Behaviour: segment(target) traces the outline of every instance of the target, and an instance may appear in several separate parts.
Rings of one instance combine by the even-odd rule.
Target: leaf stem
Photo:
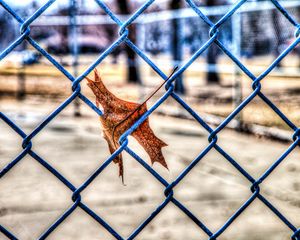
[[[171,78],[178,68],[178,66],[175,66],[173,70],[166,80],[149,96],[148,97],[145,101],[141,104],[132,112],[124,119],[118,123],[118,124],[114,126],[113,133],[113,138],[114,136],[114,132],[116,127],[117,127],[125,121],[131,116],[139,110],[143,105],[149,101],[149,99],[153,97],[164,85],[167,81]]]

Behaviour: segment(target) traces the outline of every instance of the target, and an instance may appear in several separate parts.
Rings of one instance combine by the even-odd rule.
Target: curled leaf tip
[[[161,165],[167,169],[168,170],[169,170],[168,166],[166,162],[161,162]]]
[[[93,81],[97,82],[101,82],[101,79],[100,74],[99,74],[97,69],[95,67],[94,72],[94,76],[95,80]]]
[[[93,80],[87,77],[84,78],[87,80],[88,84],[93,84],[95,82]]]

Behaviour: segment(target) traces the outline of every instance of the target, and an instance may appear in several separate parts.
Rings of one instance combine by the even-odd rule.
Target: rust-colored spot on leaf
[[[104,114],[99,118],[102,125],[103,135],[104,139],[107,141],[109,149],[111,153],[115,152],[120,146],[119,141],[120,136],[134,124],[147,110],[146,102],[140,104],[123,100],[118,98],[107,89],[103,83],[96,69],[94,71],[94,80],[87,78],[88,84],[96,97],[96,104],[97,106],[101,105],[103,109]],[[161,148],[168,145],[158,138],[154,133],[150,127],[148,118],[132,133],[132,135],[146,151],[150,157],[151,163],[158,162],[168,169],[167,164],[161,150]],[[124,170],[123,165],[122,154],[119,154],[113,161],[119,165],[119,176],[121,176],[123,181]]]

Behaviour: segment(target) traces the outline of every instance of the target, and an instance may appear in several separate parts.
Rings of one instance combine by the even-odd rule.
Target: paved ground
[[[0,223],[12,231],[22,240],[35,239],[71,205],[71,192],[32,158],[26,157],[7,174],[0,182]],[[125,187],[117,176],[117,165],[111,164],[82,194],[83,201],[113,226],[125,238],[164,200],[163,187],[149,173],[127,154],[125,154]],[[33,149],[57,169],[77,187],[109,156],[106,143],[101,136],[98,118],[92,111],[85,107],[82,108],[83,118],[72,118],[73,105],[69,107],[33,140]],[[221,156],[215,151],[211,151],[189,174],[175,189],[175,196],[199,217],[212,231],[216,231],[250,196],[249,183]],[[169,172],[156,164],[152,167],[169,181],[174,180],[178,175],[207,145],[207,133],[193,121],[154,115],[149,120],[156,134],[169,145],[163,151],[169,166]],[[300,227],[300,181],[299,177],[300,165],[300,152],[297,148],[262,185],[262,192],[295,226]],[[226,129],[219,135],[219,144],[255,177],[259,177],[288,147],[288,145],[237,133]],[[224,233],[220,239],[254,240],[263,239],[281,240],[289,238],[291,232],[257,199]],[[185,240],[208,239],[201,230],[178,209],[170,203],[144,230],[136,239],[151,240],[156,239]],[[39,98],[32,97],[22,103],[11,100],[0,101],[1,110],[11,116],[28,133],[39,123],[44,116],[56,107],[59,103],[48,100],[41,102]],[[48,239],[113,239],[110,234],[78,208]],[[21,139],[0,121],[0,169],[21,151]],[[148,157],[132,138],[129,145],[148,161]],[[0,239],[6,239],[1,234]]]

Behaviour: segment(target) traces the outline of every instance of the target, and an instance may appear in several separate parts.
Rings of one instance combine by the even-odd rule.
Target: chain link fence
[[[39,52],[68,79],[71,81],[72,94],[66,99],[50,114],[28,135],[4,113],[0,112],[0,119],[14,130],[23,140],[22,146],[23,150],[20,154],[1,170],[0,174],[1,180],[10,171],[14,171],[14,166],[20,162],[28,154],[57,178],[63,184],[73,192],[71,198],[73,202],[72,206],[63,213],[38,239],[45,239],[79,207],[101,225],[116,239],[135,239],[148,224],[169,204],[173,204],[185,214],[200,228],[207,234],[207,238],[211,240],[216,239],[251,205],[254,200],[259,200],[271,210],[291,231],[291,239],[295,240],[300,239],[300,229],[287,219],[260,191],[260,186],[280,164],[300,143],[300,129],[282,113],[278,107],[261,91],[261,81],[300,43],[300,25],[277,0],[270,0],[280,14],[286,18],[295,29],[295,38],[265,71],[258,76],[254,75],[224,44],[219,38],[222,26],[231,19],[247,0],[238,0],[221,19],[214,23],[199,9],[193,0],[185,0],[187,7],[191,8],[209,28],[209,38],[192,56],[188,61],[181,65],[172,77],[168,79],[167,75],[137,46],[128,38],[128,27],[156,0],[148,0],[134,13],[125,21],[121,21],[103,1],[94,0],[119,27],[119,38],[113,43],[79,76],[75,77],[60,64],[30,36],[30,25],[40,17],[56,0],[50,0],[41,7],[32,15],[26,19],[21,18],[5,1],[0,0],[0,5],[20,23],[20,36],[0,54],[0,60],[4,59],[7,55],[23,42],[26,41]],[[81,81],[115,49],[122,43],[125,43],[139,55],[162,79],[166,81],[164,94],[149,109],[144,115],[122,134],[119,140],[121,146],[87,179],[77,188],[67,179],[32,149],[33,145],[32,140],[57,116],[71,103],[79,99],[92,109],[100,116],[103,114],[88,98],[81,93]],[[124,238],[100,216],[81,200],[81,194],[122,151],[127,152],[139,163],[158,181],[165,187],[165,199],[128,237]],[[209,133],[208,144],[204,150],[185,168],[173,182],[169,182],[148,165],[134,150],[128,146],[128,136],[134,131],[161,105],[169,98],[173,98]],[[174,91],[174,83],[204,51],[208,49],[214,43],[235,63],[238,68],[252,80],[252,93],[248,95],[220,125],[213,129]],[[184,205],[174,197],[174,189],[187,175],[213,148],[220,153],[232,166],[236,168],[245,179],[249,181],[249,189],[252,193],[250,198],[216,231],[212,231]],[[281,156],[257,179],[252,176],[227,153],[218,144],[218,134],[255,98],[260,98],[288,125],[293,132],[291,144]],[[1,224],[0,229],[1,233],[10,239],[19,239],[5,226]]]

